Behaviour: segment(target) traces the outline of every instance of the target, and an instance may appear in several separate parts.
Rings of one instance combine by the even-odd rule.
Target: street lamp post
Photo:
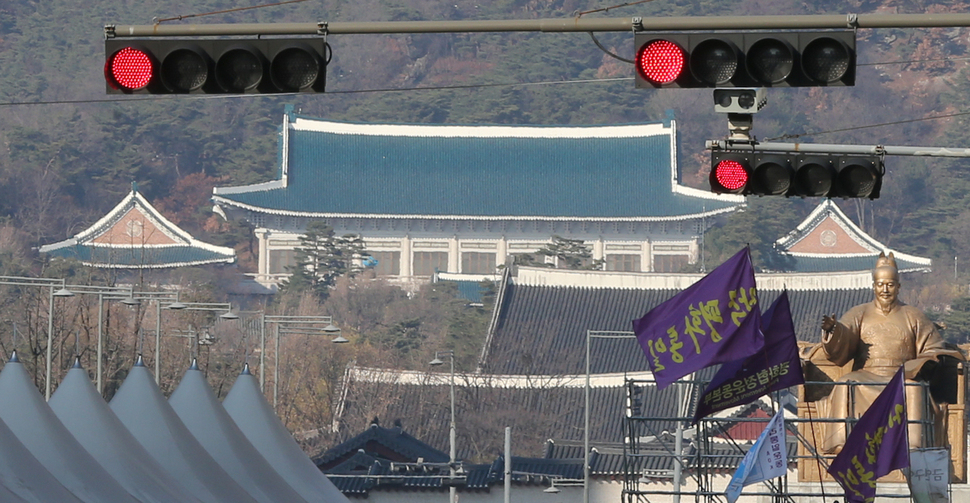
[[[53,284],[49,289],[49,303],[46,360],[45,387],[45,399],[49,401],[52,389],[52,368],[53,316],[53,303],[55,297],[70,297],[74,294],[62,286],[59,290],[55,291]]]
[[[444,363],[441,357],[446,355],[450,360],[450,417],[449,440],[449,456],[450,476],[452,480],[449,481],[449,503],[457,503],[457,499],[456,488],[454,484],[456,457],[456,433],[455,410],[455,374],[454,359],[455,355],[453,350],[446,351],[436,351],[434,359],[429,364],[433,366],[441,365]]]
[[[103,392],[103,384],[102,380],[103,368],[102,356],[103,348],[103,313],[105,300],[122,300],[132,296],[133,293],[131,287],[117,287],[86,285],[67,285],[62,289],[73,294],[98,294],[98,325],[96,359],[96,387],[99,394]]]
[[[142,300],[149,301],[154,301],[156,305],[156,323],[155,336],[156,338],[155,351],[154,374],[157,385],[160,381],[159,352],[160,347],[161,327],[161,311],[163,302],[169,302],[168,309],[184,309],[185,305],[179,302],[179,292],[166,292],[134,292],[127,298],[121,301],[124,305],[135,306],[140,305]]]
[[[590,440],[589,436],[590,424],[590,364],[591,344],[592,338],[613,339],[622,339],[637,338],[633,332],[621,331],[605,331],[587,330],[586,336],[585,380],[584,399],[585,403],[584,408],[584,468],[583,491],[583,503],[589,503],[590,499]]]
[[[195,329],[190,325],[188,330],[172,330],[166,335],[176,337],[189,338],[192,350],[192,358],[200,358],[201,346],[210,346],[218,342],[218,338],[212,336],[207,327],[203,327],[199,330]]]
[[[49,288],[48,321],[46,357],[45,387],[45,398],[49,400],[51,393],[52,356],[53,326],[53,303],[55,297],[70,297],[74,294],[65,289],[65,280],[61,279],[0,276],[0,285],[23,286],[37,286]],[[60,287],[56,292],[55,287]]]
[[[157,312],[156,327],[155,368],[155,376],[156,384],[160,384],[160,362],[161,326],[161,309],[165,308],[173,310],[206,311],[226,311],[218,317],[224,320],[233,320],[240,317],[233,312],[231,303],[180,302],[176,298],[176,302],[169,302],[164,306],[165,301],[159,300],[156,304]]]
[[[260,379],[261,391],[264,391],[265,375],[265,358],[265,323],[274,323],[275,350],[273,405],[275,411],[278,404],[280,349],[281,335],[292,334],[317,335],[322,333],[335,336],[330,342],[337,343],[345,343],[349,341],[342,336],[340,328],[334,325],[331,316],[325,315],[316,316],[312,315],[303,316],[291,315],[262,315],[263,325],[261,332]],[[281,326],[289,326],[288,330],[284,329],[281,333]],[[324,327],[314,326],[326,323]]]
[[[156,307],[156,319],[154,369],[155,384],[160,384],[161,315],[162,309],[177,310],[212,311],[226,311],[218,317],[227,320],[239,319],[238,315],[232,312],[232,303],[185,302],[181,302],[179,292],[134,292],[131,296],[121,302],[130,305],[139,305],[141,300],[155,301]]]

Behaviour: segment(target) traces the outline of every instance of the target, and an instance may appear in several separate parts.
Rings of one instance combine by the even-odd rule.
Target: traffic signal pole
[[[370,22],[262,23],[218,24],[193,24],[105,25],[105,38],[122,37],[156,37],[276,35],[450,33],[495,32],[600,32],[655,31],[793,29],[970,27],[970,14],[948,14],[875,14],[760,16],[663,17],[589,18],[582,17],[527,20],[410,21]]]
[[[759,152],[778,152],[812,154],[812,153],[833,154],[884,155],[930,157],[970,157],[970,149],[939,147],[865,145],[799,143],[759,142],[746,143],[742,144],[744,149]],[[723,150],[742,147],[742,145],[728,140],[708,140],[704,147],[709,150]]]

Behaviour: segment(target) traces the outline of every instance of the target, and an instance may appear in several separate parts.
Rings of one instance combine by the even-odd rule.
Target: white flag
[[[927,449],[910,451],[910,459],[911,463],[909,477],[912,497],[916,503],[950,503],[948,491],[950,455],[946,449]]]
[[[726,490],[725,494],[729,503],[735,503],[741,492],[743,486],[773,478],[783,476],[787,470],[786,432],[784,422],[783,410],[779,410],[769,423],[742,460]]]

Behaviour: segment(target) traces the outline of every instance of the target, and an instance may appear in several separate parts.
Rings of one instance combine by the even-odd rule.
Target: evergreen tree
[[[540,259],[531,254],[524,254],[517,257],[516,265],[544,267],[555,267],[561,269],[584,270],[601,270],[605,261],[601,259],[593,260],[590,247],[581,239],[569,239],[554,235],[551,242],[536,252]],[[551,257],[555,259],[549,264],[544,257]]]
[[[338,278],[344,276],[353,277],[363,270],[362,259],[365,254],[363,239],[358,235],[350,234],[338,238],[332,228],[323,221],[315,220],[308,224],[305,234],[300,237],[300,245],[296,248],[295,265],[286,269],[292,275],[281,283],[281,292],[300,292],[311,291],[322,301],[328,297]]]

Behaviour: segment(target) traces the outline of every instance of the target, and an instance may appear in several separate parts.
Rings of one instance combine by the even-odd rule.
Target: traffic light
[[[110,38],[105,40],[105,73],[107,93],[139,93],[162,94],[193,93],[276,93],[321,92],[325,91],[326,69],[332,55],[330,46],[319,37],[290,37],[286,38],[209,39],[197,38]]]
[[[875,199],[879,197],[882,179],[885,171],[882,157],[877,154],[838,154],[834,153],[810,154],[760,151],[749,149],[738,148],[729,150],[717,149],[712,151],[710,181],[711,191],[720,194],[733,194],[766,196],[775,195],[781,196],[863,198]]]
[[[644,32],[635,34],[636,88],[764,87],[853,86],[855,78],[855,32],[851,30],[820,30],[816,31],[757,32],[674,32],[670,33]]]

